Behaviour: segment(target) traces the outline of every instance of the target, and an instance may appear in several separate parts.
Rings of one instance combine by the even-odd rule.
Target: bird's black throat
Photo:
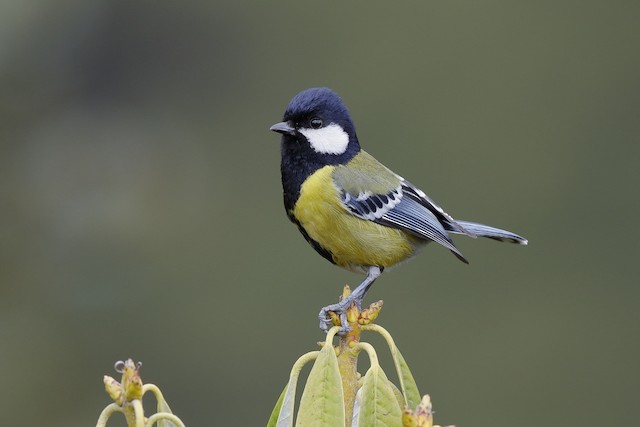
[[[340,155],[327,154],[323,154],[315,152],[306,141],[299,141],[296,137],[288,135],[284,135],[281,144],[281,174],[285,209],[289,212],[294,206],[300,195],[300,190],[303,183],[306,179],[318,170],[327,165],[334,165],[345,164],[355,156],[361,150],[356,138],[352,137],[346,151]]]

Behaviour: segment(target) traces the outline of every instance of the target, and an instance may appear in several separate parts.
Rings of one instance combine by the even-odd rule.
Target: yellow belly
[[[332,179],[333,166],[325,166],[309,177],[302,186],[299,198],[293,210],[294,215],[311,238],[331,253],[336,264],[348,269],[356,269],[363,266],[375,266],[390,267],[412,256],[419,245],[420,240],[409,233],[359,218],[347,212],[340,201],[340,197]]]

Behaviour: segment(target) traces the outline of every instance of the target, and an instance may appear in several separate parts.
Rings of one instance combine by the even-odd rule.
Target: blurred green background
[[[306,2],[48,1],[5,0],[0,5],[0,334],[0,425],[92,426],[109,400],[102,387],[102,374],[113,374],[113,362],[128,357],[143,361],[143,379],[160,385],[175,412],[189,425],[264,426],[295,359],[322,338],[315,318],[320,307],[336,300],[344,283],[358,284],[362,277],[336,268],[315,254],[285,217],[281,199],[278,136],[267,129],[280,118],[290,98],[303,88],[320,85],[335,88],[350,108],[365,149],[423,189],[456,217],[508,228],[529,238],[530,247],[503,245],[487,240],[456,239],[471,264],[466,267],[444,249],[431,245],[418,258],[382,276],[367,299],[386,301],[379,323],[391,331],[423,391],[432,395],[439,423],[463,426],[637,425],[640,372],[640,288],[633,264],[639,254],[640,40],[638,1],[508,1]]]

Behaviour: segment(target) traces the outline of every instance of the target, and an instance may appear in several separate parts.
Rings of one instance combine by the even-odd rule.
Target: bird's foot
[[[348,285],[345,285],[344,291],[340,302],[323,307],[319,313],[320,329],[326,333],[332,326],[340,326],[341,328],[337,335],[343,336],[357,328],[361,325],[365,325],[373,322],[377,317],[381,309],[383,302],[379,301],[372,304],[367,309],[361,310],[362,296],[360,293],[352,293]]]
[[[326,306],[321,309],[319,315],[320,325],[320,329],[327,333],[332,326],[341,326],[341,329],[338,335],[344,335],[351,329],[347,317],[347,310],[352,304],[352,300],[344,300],[339,303]]]

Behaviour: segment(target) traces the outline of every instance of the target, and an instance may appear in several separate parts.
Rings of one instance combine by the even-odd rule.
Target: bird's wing
[[[336,166],[333,176],[334,183],[340,192],[343,204],[348,212],[362,219],[372,221],[385,226],[401,229],[421,238],[432,240],[447,248],[463,261],[467,262],[459,250],[454,246],[443,225],[443,220],[448,221],[449,216],[429,199],[419,197],[422,192],[375,160],[373,157],[363,151],[345,166]]]
[[[409,182],[401,178],[404,191],[406,195],[428,209],[438,217],[440,221],[444,225],[447,230],[451,230],[455,229],[458,234],[464,234],[475,239],[477,235],[464,227],[451,216],[432,199],[421,190]]]

